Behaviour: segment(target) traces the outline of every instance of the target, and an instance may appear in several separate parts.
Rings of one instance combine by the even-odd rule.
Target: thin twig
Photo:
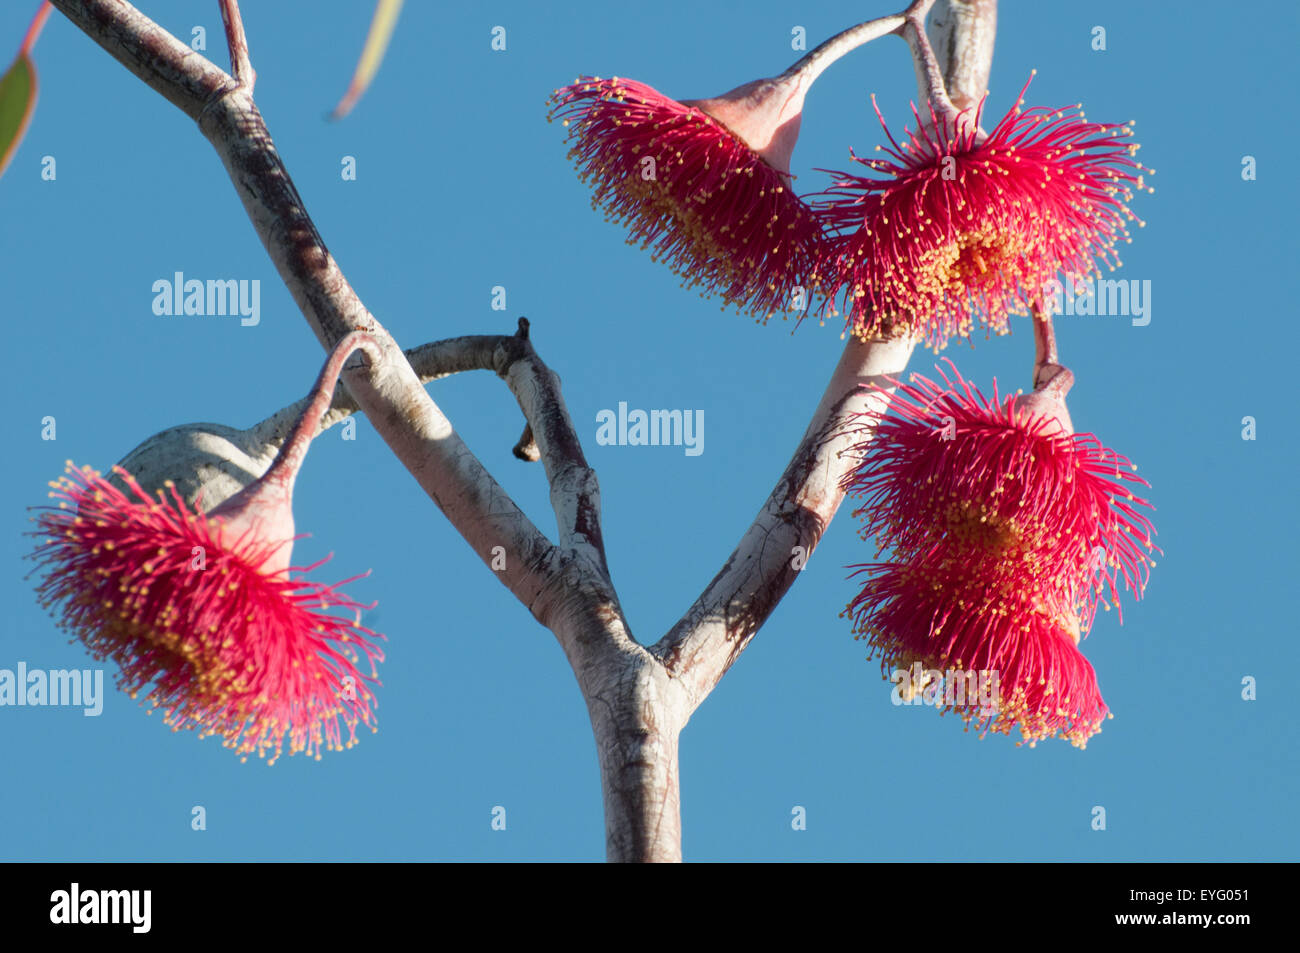
[[[973,124],[973,118],[961,114],[950,100],[942,71],[926,33],[923,14],[909,13],[899,31],[912,51],[919,92],[926,102],[918,112],[922,123],[928,126],[932,113],[934,119],[954,130],[960,130],[964,124]],[[925,4],[927,11],[930,4]]]
[[[230,55],[232,70],[235,79],[252,94],[256,79],[256,73],[251,63],[247,41],[238,0],[219,0]]]
[[[495,576],[546,626],[552,614],[567,608],[554,595],[564,553],[540,532],[470,450],[428,394],[393,339],[358,298],[322,240],[273,143],[272,137],[247,88],[123,0],[53,0],[55,6],[112,56],[197,121],[224,164],[246,212],[283,281],[322,345],[328,350],[353,329],[369,331],[380,343],[385,356],[374,369],[344,371],[345,384],[380,436],[484,563],[492,563],[494,550],[504,549],[510,558]]]
[[[426,385],[464,372],[476,370],[496,370],[496,351],[512,337],[508,335],[469,335],[424,344],[403,352],[422,384]],[[277,447],[303,410],[304,399],[285,406],[249,428],[251,444]],[[330,408],[321,419],[318,432],[323,432],[357,413],[360,408],[343,383],[336,386]],[[531,427],[526,426],[517,446],[526,446],[532,439]],[[535,462],[539,457],[532,457],[527,459]]]
[[[897,32],[903,26],[904,14],[895,14],[864,22],[843,31],[820,44],[791,66],[782,74],[782,78],[798,78],[803,81],[805,88],[818,78],[828,67],[848,53],[877,38]]]
[[[1036,390],[1057,374],[1060,367],[1058,351],[1050,307],[1038,300],[1031,302],[1031,318],[1033,325],[1035,344],[1035,357],[1033,381]]]
[[[987,92],[997,23],[997,0],[938,0],[930,17],[930,34],[936,56],[940,63],[949,97],[957,109],[966,110],[976,107]]]

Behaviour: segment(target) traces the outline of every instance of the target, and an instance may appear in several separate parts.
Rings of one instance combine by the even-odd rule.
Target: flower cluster
[[[69,466],[67,475],[52,485],[60,505],[39,514],[37,536],[45,538],[35,557],[48,572],[38,590],[43,606],[60,608],[59,621],[98,659],[109,659],[120,667],[119,688],[164,710],[166,722],[176,730],[197,728],[201,736],[218,735],[239,754],[279,757],[287,734],[291,753],[342,749],[341,718],[353,744],[358,723],[373,724],[374,695],[367,686],[383,653],[372,642],[377,635],[357,622],[362,607],[332,586],[267,570],[269,561],[282,542],[228,529],[225,520],[190,511],[178,494],[151,500],[124,469],[115,471],[132,492],[129,497],[93,470]],[[368,675],[357,670],[358,649],[370,660]]]
[[[821,312],[843,310],[847,326],[860,339],[906,333],[940,349],[952,336],[969,337],[977,322],[997,333],[1005,333],[1011,313],[1024,313],[1058,275],[1071,284],[1119,264],[1115,244],[1128,240],[1127,222],[1136,220],[1127,203],[1144,184],[1129,125],[1088,123],[1077,106],[1060,110],[1023,107],[1023,95],[989,135],[979,129],[980,114],[930,111],[899,144],[888,131],[887,159],[852,158],[872,175],[833,172],[834,185],[805,202],[792,192],[789,165],[801,113],[802,94],[776,80],[750,84],[717,99],[679,102],[632,80],[586,78],[553,93],[554,114],[569,125],[570,155],[593,190],[593,206],[629,230],[629,241],[647,248],[686,279],[686,283],[765,320],[776,312],[805,309],[814,291],[822,296]]]
[[[375,663],[384,657],[374,640],[383,638],[359,623],[362,607],[333,586],[302,577],[320,564],[297,570],[290,564],[294,534],[292,487],[311,440],[330,401],[344,360],[359,346],[379,354],[374,338],[356,331],[339,342],[322,369],[307,406],[267,473],[206,514],[190,508],[170,480],[153,500],[121,466],[113,469],[125,491],[90,468],[73,468],[51,487],[58,506],[40,508],[33,558],[45,575],[37,590],[42,603],[97,659],[111,659],[120,669],[118,685],[133,697],[143,694],[175,730],[197,728],[201,736],[218,735],[240,755],[279,758],[287,735],[290,754],[344,748],[340,719],[352,745],[358,723],[374,728]],[[369,662],[369,673],[357,668],[362,653]]]
[[[1117,244],[1128,240],[1129,202],[1145,185],[1129,125],[1088,122],[1078,106],[1057,110],[1023,106],[1026,89],[989,134],[980,128],[983,105],[961,112],[934,86],[914,128],[896,140],[875,109],[888,141],[881,159],[852,158],[864,173],[833,172],[832,187],[805,200],[791,193],[790,165],[807,83],[832,59],[865,39],[862,26],[832,39],[776,79],[756,81],[712,100],[675,101],[633,80],[585,78],[554,93],[555,112],[570,128],[571,156],[593,191],[593,204],[697,287],[765,320],[777,310],[806,307],[809,291],[820,295],[820,314],[843,313],[847,330],[862,340],[906,336],[937,349],[977,328],[1005,334],[1011,314],[1040,311],[1049,291],[1119,266]],[[1100,605],[1117,604],[1122,587],[1139,597],[1146,583],[1153,532],[1128,461],[1072,428],[1062,397],[1070,372],[1026,398],[986,399],[954,370],[941,386],[919,377],[899,390],[888,413],[863,424],[862,461],[844,488],[862,498],[863,535],[892,552],[888,561],[854,567],[868,578],[846,611],[886,668],[996,672],[1000,699],[994,710],[948,704],[986,731],[1020,731],[1028,743],[1060,734],[1082,747],[1108,713],[1091,667],[1077,647]]]
[[[608,219],[629,228],[629,242],[651,250],[653,257],[668,264],[691,287],[766,318],[798,307],[795,288],[811,288],[822,229],[810,209],[793,194],[788,167],[774,166],[740,134],[699,106],[678,102],[641,83],[621,78],[602,79],[589,77],[554,92],[552,118],[560,118],[569,129],[570,153],[583,179],[593,188],[593,208],[605,208]],[[725,108],[714,106],[714,111],[729,115]]]
[[[876,110],[891,145],[883,150],[889,159],[852,158],[875,176],[834,173],[837,181],[814,206],[832,235],[822,268],[829,293],[839,298],[853,333],[864,339],[902,327],[938,350],[953,336],[969,337],[977,320],[994,333],[1006,333],[1010,313],[1026,313],[1059,273],[1070,286],[1100,272],[1098,260],[1113,269],[1120,264],[1115,243],[1129,240],[1126,223],[1136,219],[1126,204],[1143,184],[1129,125],[1087,123],[1078,106],[1065,110],[1023,109],[1023,97],[986,137],[978,130],[979,112],[973,124],[930,112],[928,125],[916,114],[917,127],[899,145]]]
[[[854,515],[863,518],[862,537],[892,551],[890,561],[854,567],[869,577],[847,611],[886,671],[920,662],[925,668],[996,672],[1001,696],[996,712],[977,712],[969,706],[958,709],[968,724],[974,718],[984,729],[1007,734],[1015,726],[1030,743],[1059,734],[1082,747],[1107,714],[1091,666],[1078,650],[1079,637],[1089,629],[1098,604],[1111,605],[1125,586],[1139,598],[1147,581],[1153,528],[1132,488],[1146,483],[1134,474],[1128,460],[1104,448],[1091,434],[1074,434],[1049,405],[1013,398],[988,400],[954,370],[941,386],[920,376],[899,387],[886,414],[869,420],[863,460],[846,482],[846,490],[864,500]]]

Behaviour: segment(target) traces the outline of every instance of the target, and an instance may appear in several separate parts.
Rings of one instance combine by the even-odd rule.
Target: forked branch
[[[872,383],[887,384],[884,377],[902,374],[914,345],[905,338],[862,343],[851,339],[799,446],[766,503],[720,571],[672,629],[651,650],[673,677],[683,680],[692,710],[700,704],[771,614],[815,548],[843,499],[842,480],[856,462],[845,452],[851,442],[863,442],[865,434],[847,437],[848,423],[860,414],[879,411],[893,389],[874,391],[861,385]],[[934,76],[936,54],[918,29],[931,4],[922,2],[909,7],[900,30],[913,50],[922,95],[944,93],[945,85],[966,92],[987,82],[992,56],[997,0],[939,0],[934,9],[937,47],[944,52],[942,82]]]
[[[394,340],[360,301],[322,241],[280,157],[246,83],[228,75],[123,0],[54,0],[54,5],[124,66],[196,121],[221,158],[250,219],[285,284],[326,351],[352,330],[366,330],[380,342],[385,355],[373,375],[345,372],[346,387],[379,434],[483,561],[488,562],[496,546],[504,547],[510,556],[498,577],[541,621],[554,601],[540,598],[553,585],[564,553],[534,526],[464,443],[431,398]],[[533,425],[540,446],[553,448],[561,458],[547,473],[560,484],[551,490],[563,541],[570,547],[601,550],[595,487],[569,453],[564,434],[567,417],[554,382],[528,387],[529,375],[520,374],[516,385],[538,419]],[[231,49],[238,71],[247,55]],[[237,17],[227,29],[238,39]],[[252,81],[249,62],[244,79]]]

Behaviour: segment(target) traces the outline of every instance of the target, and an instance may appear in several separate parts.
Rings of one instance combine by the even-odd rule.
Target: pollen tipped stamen
[[[376,663],[384,657],[374,640],[383,638],[359,623],[362,606],[334,587],[293,576],[289,563],[292,540],[291,487],[311,433],[315,432],[322,396],[327,404],[343,361],[359,345],[378,352],[370,335],[349,335],[329,359],[314,392],[315,397],[272,470],[207,516],[190,510],[171,481],[152,499],[122,467],[114,468],[126,492],[91,469],[71,465],[51,495],[59,501],[38,515],[34,558],[45,577],[37,589],[40,602],[98,659],[111,660],[119,666],[118,686],[152,708],[161,708],[172,730],[197,729],[201,737],[217,735],[241,756],[280,757],[287,737],[290,754],[344,748],[341,721],[351,746],[359,723],[374,727]],[[356,667],[364,654],[369,673]]]
[[[836,313],[837,300],[852,332],[864,339],[905,329],[938,350],[953,336],[968,338],[978,323],[998,335],[1007,331],[1012,314],[1024,314],[1060,274],[1071,285],[1119,265],[1116,243],[1129,240],[1125,223],[1136,219],[1126,204],[1143,185],[1130,144],[1118,140],[1131,134],[1127,126],[1087,122],[1080,111],[1014,107],[982,141],[961,124],[934,113],[927,124],[913,106],[918,129],[906,132],[902,145],[894,139],[872,99],[890,146],[879,148],[890,159],[851,159],[871,171],[875,177],[833,171],[834,184],[812,203],[829,231],[824,258],[816,267],[826,296],[822,307]]]
[[[629,229],[628,243],[650,250],[653,259],[665,263],[684,279],[686,285],[766,320],[776,313],[804,312],[806,299],[819,282],[814,265],[820,254],[821,228],[814,214],[793,194],[788,166],[774,167],[750,143],[775,143],[778,130],[754,118],[747,98],[699,101],[704,108],[671,100],[649,86],[626,79],[585,79],[554,92],[552,118],[562,118],[569,129],[570,153],[582,179],[593,188],[592,208],[603,209],[608,220]],[[735,130],[706,110],[726,114]],[[787,153],[789,144],[773,148],[773,155]]]
[[[1144,484],[1125,459],[1104,448],[1092,434],[1077,434],[1050,406],[1062,398],[1067,382],[1060,373],[1032,396],[1001,398],[995,383],[991,402],[953,370],[941,371],[943,387],[915,374],[898,388],[885,414],[866,415],[862,430],[871,437],[855,448],[864,458],[845,483],[846,492],[860,498],[861,538],[875,541],[877,554],[891,549],[890,560],[851,567],[866,580],[848,610],[859,638],[867,639],[887,671],[921,662],[926,669],[977,668],[999,672],[1002,697],[995,716],[962,710],[962,718],[986,731],[1007,732],[1016,726],[1029,744],[1058,734],[1081,746],[1107,716],[1091,667],[1076,648],[1100,605],[1116,604],[1121,586],[1141,597],[1150,563],[1142,550],[1155,532],[1130,487]]]

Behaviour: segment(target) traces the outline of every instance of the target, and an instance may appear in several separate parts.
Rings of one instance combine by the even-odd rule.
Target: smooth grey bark
[[[987,91],[996,35],[997,17],[997,0],[938,0],[931,13],[929,31],[933,46],[945,79],[950,100],[959,109],[966,109],[977,104]]]
[[[265,474],[309,400],[303,397],[244,430],[212,421],[178,425],[149,437],[118,462],[152,498],[170,479],[180,497],[189,505],[208,512]],[[472,335],[434,342],[404,351],[421,382],[425,384],[470,370],[492,370],[502,377],[519,352],[519,338],[526,335],[527,320],[521,319],[521,331],[515,335]],[[360,409],[341,381],[336,387],[330,408],[319,421],[318,433],[346,420]],[[535,461],[539,454],[529,425],[513,449],[518,457]],[[113,473],[108,478],[125,492],[125,483]]]
[[[496,545],[507,548],[507,569],[494,574],[560,642],[588,706],[601,771],[608,859],[618,861],[673,861],[682,859],[677,739],[688,718],[747,645],[797,577],[795,547],[810,557],[843,498],[842,478],[852,467],[846,430],[857,415],[877,408],[886,397],[859,385],[902,373],[913,348],[910,340],[849,341],[801,442],[760,512],[725,564],[672,630],[650,649],[634,640],[610,577],[601,530],[599,485],[569,419],[555,374],[537,356],[527,338],[511,346],[464,339],[447,350],[459,354],[465,368],[489,366],[502,376],[518,400],[529,426],[516,454],[544,462],[558,535],[553,543],[520,510],[464,443],[427,393],[411,360],[356,296],[311,221],[252,98],[253,68],[238,16],[224,16],[236,66],[233,78],[163,30],[124,0],[53,0],[54,5],[124,66],[196,121],[221,159],[256,232],[307,321],[327,351],[351,330],[366,330],[381,343],[382,360],[344,372],[349,404],[364,412],[395,455],[485,563]],[[996,7],[993,0],[941,0],[935,11],[937,49],[949,81],[960,81],[962,91],[987,80]],[[913,18],[926,15],[932,0],[921,0],[908,9]]]

